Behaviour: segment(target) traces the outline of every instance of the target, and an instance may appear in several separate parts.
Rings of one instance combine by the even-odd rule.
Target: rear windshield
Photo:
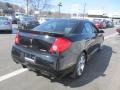
[[[79,21],[75,20],[51,20],[49,21],[44,23],[38,26],[33,29],[35,31],[48,32],[56,33],[60,33],[65,34],[63,33],[68,33],[72,30],[76,28],[79,23]]]

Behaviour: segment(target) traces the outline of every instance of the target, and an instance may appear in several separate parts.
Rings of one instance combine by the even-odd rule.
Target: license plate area
[[[25,61],[32,62],[30,63],[35,63],[36,57],[35,55],[31,54],[25,53]]]

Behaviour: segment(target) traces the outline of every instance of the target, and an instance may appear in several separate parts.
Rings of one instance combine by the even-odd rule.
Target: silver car
[[[11,20],[10,20],[6,17],[4,16],[0,16],[0,31],[3,30],[1,31],[7,30],[12,31],[12,24]]]

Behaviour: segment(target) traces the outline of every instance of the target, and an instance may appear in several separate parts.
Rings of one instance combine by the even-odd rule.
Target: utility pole
[[[59,9],[59,18],[60,16],[62,4],[60,1],[58,5]]]
[[[86,1],[84,0],[84,4],[83,15],[83,20],[85,16],[86,6]]]
[[[27,16],[28,14],[28,3],[29,5],[28,0],[27,1],[27,6],[26,8],[27,12]]]

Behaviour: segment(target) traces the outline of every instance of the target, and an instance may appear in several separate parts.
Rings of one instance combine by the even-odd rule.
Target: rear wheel
[[[12,30],[9,30],[9,33],[12,34]]]
[[[75,79],[79,78],[82,74],[84,70],[85,66],[86,59],[86,55],[83,51],[83,53],[81,53],[79,57],[76,65],[73,73],[71,76],[71,78]]]

